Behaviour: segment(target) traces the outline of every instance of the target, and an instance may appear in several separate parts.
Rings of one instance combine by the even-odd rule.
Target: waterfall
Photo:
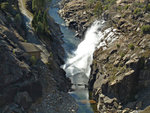
[[[66,61],[64,65],[62,67],[66,72],[66,76],[70,78],[73,84],[80,85],[85,84],[83,85],[87,85],[89,76],[90,76],[90,72],[91,70],[90,65],[92,64],[93,58],[93,54],[96,49],[101,47],[104,49],[106,49],[107,46],[116,39],[115,34],[114,35],[115,30],[111,28],[107,28],[107,29],[103,31],[103,30],[105,26],[105,21],[101,20],[102,21],[95,21],[87,31],[85,35],[84,40],[79,44],[77,48],[73,53]]]

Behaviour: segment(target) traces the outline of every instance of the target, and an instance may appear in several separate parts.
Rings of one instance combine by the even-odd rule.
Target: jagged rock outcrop
[[[97,107],[100,112],[108,112],[112,113],[116,112],[120,113],[124,112],[129,113],[135,110],[143,110],[146,106],[150,105],[148,101],[150,92],[149,85],[149,78],[150,72],[149,74],[150,67],[149,62],[150,64],[150,53],[149,55],[150,50],[149,45],[150,41],[150,37],[149,33],[142,33],[142,26],[147,25],[149,20],[147,17],[149,13],[146,13],[142,10],[138,13],[133,9],[137,3],[140,7],[144,4],[136,2],[135,4],[132,2],[127,0],[127,1],[121,2],[117,5],[113,5],[113,9],[114,7],[118,8],[120,6],[124,7],[128,5],[128,9],[118,9],[121,11],[114,11],[112,8],[111,12],[107,11],[102,15],[108,20],[110,20],[113,26],[116,26],[117,29],[121,31],[122,36],[118,40],[105,50],[100,49],[95,52],[94,56],[94,60],[92,66],[92,70],[90,79],[89,83],[89,87],[93,92],[93,97],[97,100],[98,104]],[[138,25],[134,24],[137,23]]]
[[[105,20],[110,21],[110,26],[112,23],[114,27],[116,27],[123,32],[139,31],[142,26],[145,25],[149,24],[149,15],[147,6],[143,6],[147,4],[148,4],[148,0],[143,1],[141,0],[137,0],[133,1],[125,0],[122,1],[118,0],[114,0],[110,2],[111,1],[105,0],[96,1],[88,0],[62,0],[61,2],[60,9],[59,13],[62,18],[66,21],[66,25],[77,31],[77,34],[75,34],[81,38],[82,38],[88,26],[89,27],[93,21],[97,19],[102,18]],[[102,11],[104,13],[100,14],[98,12],[98,10],[101,10],[99,7],[102,7]],[[102,6],[99,6],[99,2],[101,2]]]
[[[39,40],[34,32],[35,31],[30,31],[33,35],[28,36],[29,30],[26,29],[22,14],[20,12],[18,6],[18,1],[14,0],[13,2],[7,1],[0,1],[2,5],[1,4],[0,17],[0,90],[0,113],[31,113],[61,113],[72,112],[77,109],[74,99],[70,96],[67,92],[70,86],[70,81],[65,76],[65,72],[59,67],[63,62],[62,57],[63,59],[64,51],[61,46],[61,42],[58,37],[61,37],[61,33],[58,27],[54,22],[55,21],[50,20],[49,24],[54,28],[51,34],[50,39],[45,39]],[[36,59],[24,51],[19,43],[21,42],[34,44],[32,39],[28,41],[28,38],[32,38],[32,37],[39,41],[38,45],[42,46],[44,49],[42,51],[44,55],[44,50],[49,53],[49,63],[47,64],[43,63],[41,59]],[[13,6],[13,8],[9,7],[7,6]]]
[[[104,51],[100,50],[97,50],[94,55],[94,59],[92,67],[92,71],[89,83],[90,89],[92,89],[93,93],[93,97],[97,100],[98,104],[98,107],[101,112],[124,112],[121,110],[126,109],[129,113],[133,110],[139,109],[143,109],[144,108],[150,104],[147,100],[150,97],[146,95],[150,94],[149,93],[149,77],[148,77],[150,73],[149,72],[150,68],[149,51],[150,48],[144,49],[139,48],[136,50],[131,50],[130,46],[128,45],[132,42],[127,42],[127,40],[121,42],[125,44],[125,46],[121,45],[120,48],[116,48],[118,43],[120,44],[120,42],[114,44],[114,45],[109,47],[108,49]],[[139,44],[142,45],[148,45],[150,41],[150,38],[148,34],[141,39],[141,43],[142,41],[147,40],[146,42]],[[136,49],[139,45],[134,45]],[[134,41],[137,40],[132,38]],[[125,39],[121,39],[119,40],[123,40]],[[114,51],[116,52],[111,52]],[[107,97],[107,102],[106,100]]]
[[[92,18],[93,16],[92,10],[88,10],[88,5],[87,1],[77,0],[62,0],[60,5],[61,9],[59,11],[60,16],[65,20],[66,24],[66,26],[71,27],[69,28],[75,29],[77,33],[76,32],[76,36],[80,37],[81,38],[82,38],[86,30],[95,19],[96,18]]]

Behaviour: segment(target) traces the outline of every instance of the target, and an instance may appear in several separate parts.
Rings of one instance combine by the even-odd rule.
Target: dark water
[[[66,60],[71,57],[74,55],[72,55],[73,53],[76,49],[78,45],[81,41],[81,40],[75,37],[75,31],[70,29],[69,28],[65,26],[65,21],[61,18],[57,12],[58,12],[59,8],[56,6],[57,4],[60,0],[52,0],[52,3],[50,7],[49,13],[51,17],[55,20],[55,22],[59,24],[62,32],[64,36],[64,39],[63,37],[64,42],[63,46],[66,51],[67,55],[67,56]],[[75,76],[70,79],[74,79],[75,80],[73,81],[72,81],[74,85],[73,84],[74,91],[70,92],[69,92],[71,96],[75,98],[79,106],[79,108],[77,112],[78,113],[94,113],[93,109],[95,106],[95,104],[90,104],[89,99],[89,92],[87,88],[86,89],[84,84],[80,84],[79,82],[80,82],[79,76]]]
[[[69,28],[65,26],[65,21],[59,16],[58,12],[59,8],[56,6],[55,5],[61,0],[52,0],[52,4],[49,11],[50,16],[54,19],[56,23],[58,23],[62,32],[64,36],[63,41],[64,39],[64,43],[63,46],[66,51],[67,54],[71,54],[73,50],[74,51],[77,47],[77,46],[80,42],[81,41],[77,38],[75,38],[75,31],[71,29],[69,29]]]

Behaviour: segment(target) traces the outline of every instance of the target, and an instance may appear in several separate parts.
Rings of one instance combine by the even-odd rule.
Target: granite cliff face
[[[137,37],[135,41],[131,36],[130,38],[136,42],[136,44],[134,50],[131,49],[129,45],[130,45],[131,41],[122,39],[123,37],[116,43],[104,51],[100,50],[97,50],[94,55],[94,59],[92,67],[91,77],[89,82],[90,86],[90,89],[92,89],[94,98],[97,100],[99,110],[101,110],[109,112],[115,112],[115,109],[121,109],[117,112],[122,112],[121,110],[127,108],[127,112],[132,112],[128,109],[142,109],[146,107],[146,106],[150,104],[147,100],[149,97],[149,69],[150,71],[149,62],[149,44],[150,38],[149,40],[149,35],[146,36],[142,37],[141,42],[137,41]],[[120,41],[125,44],[117,48],[117,44],[120,44]],[[139,48],[143,46],[146,46],[146,48]],[[103,108],[104,105],[107,109]],[[110,106],[109,108],[106,107]]]
[[[114,43],[109,46],[105,50],[101,48],[96,50],[94,54],[94,58],[93,63],[91,67],[92,69],[90,78],[89,83],[89,88],[92,92],[93,98],[98,102],[97,107],[99,112],[114,113],[129,113],[133,111],[139,111],[145,108],[150,105],[149,99],[150,91],[149,83],[150,79],[150,44],[150,10],[149,8],[150,4],[148,0],[133,0],[135,1],[125,0],[121,1],[121,0],[106,1],[102,0],[101,1],[75,0],[63,0],[61,9],[59,13],[66,21],[68,26],[76,30],[79,34],[79,36],[84,36],[84,31],[90,24],[92,22],[96,19],[103,19],[107,21],[111,27],[117,29],[117,33],[119,33],[118,38]],[[147,29],[144,28],[147,26]]]
[[[95,19],[96,20],[93,16],[94,16],[92,12],[92,9],[89,10],[88,7],[88,3],[87,1],[79,0],[75,0],[77,1],[73,0],[74,1],[69,0],[62,0],[61,3],[60,9],[59,12],[60,16],[65,20],[66,24],[66,26],[70,27],[71,28],[76,30],[76,36],[79,36],[77,37],[82,38],[84,34],[87,29],[92,23]]]
[[[41,113],[61,113],[72,112],[72,110],[76,109],[76,105],[74,100],[72,98],[67,92],[70,87],[70,83],[69,79],[65,77],[65,72],[59,67],[63,63],[63,59],[64,51],[61,45],[61,32],[58,25],[48,16],[49,20],[48,24],[52,27],[50,28],[51,34],[47,38],[43,39],[39,39],[34,30],[29,29],[26,26],[23,15],[21,14],[19,9],[17,0],[10,1],[2,0],[0,3],[0,45],[0,113]],[[37,59],[33,56],[32,56],[26,51],[22,48],[21,44],[22,42],[31,44],[40,48],[41,50],[41,59]],[[47,58],[45,63],[44,61],[43,58]]]

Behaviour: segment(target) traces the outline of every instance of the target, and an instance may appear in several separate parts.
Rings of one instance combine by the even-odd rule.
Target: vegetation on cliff
[[[49,28],[47,20],[47,11],[43,11],[39,10],[39,11],[34,13],[34,16],[32,21],[32,25],[35,29],[35,31],[39,34],[50,34]]]
[[[150,13],[148,9],[150,3],[147,0],[143,1],[136,1],[132,2],[127,0],[125,1],[119,1],[119,0],[110,5],[104,3],[106,2],[101,1],[102,7],[110,6],[107,8],[103,8],[105,9],[102,16],[112,24],[112,26],[119,30],[120,30],[120,39],[106,50],[102,50],[100,49],[95,52],[95,54],[92,69],[92,73],[91,77],[90,84],[93,88],[93,94],[94,98],[98,101],[98,107],[100,111],[113,112],[117,111],[118,112],[125,112],[129,113],[135,110],[143,109],[150,104],[147,100],[147,95],[150,92],[148,82],[149,80],[148,75],[149,77],[150,64],[149,66],[150,50],[149,46],[150,40],[150,28],[149,19]],[[103,109],[103,106],[107,107],[107,110]],[[105,102],[106,98],[108,100]]]
[[[149,8],[150,4],[149,0],[133,0],[135,1],[127,0],[86,0],[82,1],[78,0],[64,0],[62,9],[59,11],[60,15],[64,18],[68,26],[78,31],[78,36],[82,37],[86,29],[94,20],[99,19],[103,19],[109,23],[108,27],[110,26],[116,29],[119,35],[115,35],[119,38],[110,46],[109,45],[105,51],[101,48],[95,51],[93,61],[91,75],[89,83],[89,87],[92,91],[93,97],[98,103],[97,107],[100,112],[104,112],[113,113],[117,112],[120,113],[124,112],[129,113],[135,110],[143,109],[150,104],[150,102],[146,100],[150,97],[147,95],[150,95],[150,89],[149,85],[150,77],[149,79],[150,69],[150,45],[149,47],[150,41],[150,12]]]
[[[150,4],[148,0],[137,0],[133,1],[123,0],[124,1],[116,0],[86,0],[82,1],[78,0],[69,0],[67,1],[63,0],[65,1],[61,3],[66,5],[60,6],[63,7],[59,12],[66,22],[68,26],[78,31],[78,35],[80,38],[82,34],[83,35],[86,30],[86,29],[94,20],[98,18],[102,18],[110,21],[110,24],[113,24],[113,27],[116,27],[122,31],[127,33],[128,32],[134,30],[136,33],[142,33],[142,26],[148,26],[149,24],[149,19],[148,19],[150,15],[149,12],[150,12],[149,9]],[[126,26],[130,26],[130,30],[126,30]],[[120,18],[121,19],[127,20],[125,21],[119,22]],[[140,32],[138,31],[136,32],[136,29],[140,30]],[[133,26],[135,26],[135,29],[133,29]],[[148,32],[146,33],[149,33],[149,29]],[[125,24],[125,25],[122,24],[126,23]],[[132,27],[131,25],[132,23]]]
[[[11,2],[8,0],[4,0],[6,1],[1,1],[0,4],[0,10],[4,13],[5,13],[7,21],[12,25],[12,27],[16,28],[18,31],[19,32],[22,34],[23,34],[21,29],[20,28],[26,29],[25,28],[23,21],[22,22],[23,18],[22,19],[21,14],[18,7],[18,2],[16,0],[12,0]]]
[[[65,77],[64,72],[59,66],[62,62],[62,57],[63,49],[61,46],[60,40],[57,38],[61,33],[58,25],[53,22],[55,21],[48,21],[48,25],[52,25],[51,37],[48,37],[54,40],[53,42],[48,39],[46,40],[40,40],[32,28],[29,29],[30,26],[26,26],[26,19],[20,10],[18,3],[19,0],[0,0],[0,73],[1,71],[0,78],[0,113],[45,113],[58,112],[63,113],[70,112],[69,110],[74,108],[75,103],[73,99],[66,93],[70,85],[70,81]],[[46,56],[48,52],[48,54],[53,52],[53,55],[49,54],[47,59],[51,61],[51,70],[42,59],[37,59],[24,49],[21,45],[23,43],[29,44],[40,49],[41,53],[41,57]],[[46,20],[42,15],[41,19],[38,15],[38,20],[36,21],[41,21],[43,26]],[[62,103],[60,108],[59,104],[60,101]],[[33,49],[29,47],[30,51]],[[65,85],[67,87],[61,87]],[[52,58],[54,55],[55,59]],[[43,14],[45,16],[44,12],[43,10]],[[40,34],[42,33],[36,32]]]
[[[50,35],[50,32],[47,18],[48,14],[46,13],[48,13],[48,9],[45,7],[47,7],[46,5],[49,1],[50,3],[50,0],[46,1],[48,0],[33,0],[32,3],[32,9],[34,14],[32,22],[32,26],[34,27],[36,32],[40,35]]]

